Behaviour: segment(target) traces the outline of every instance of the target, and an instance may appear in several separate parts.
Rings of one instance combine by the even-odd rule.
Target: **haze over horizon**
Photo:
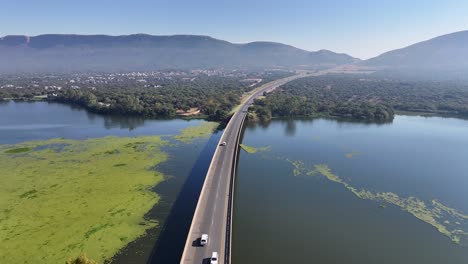
[[[97,2],[88,0],[68,3],[56,0],[41,2],[29,0],[21,0],[13,2],[2,1],[0,12],[0,23],[9,27],[0,28],[0,36],[11,35],[26,35],[31,36],[51,33],[64,34],[92,34],[123,35],[141,33],[156,35],[174,35],[178,34],[205,35],[235,43],[243,43],[255,41],[270,41],[283,43],[310,51],[325,49],[347,54],[362,59],[367,59],[391,50],[400,48],[441,35],[468,29],[468,4],[455,1],[414,1],[410,3],[400,0],[375,3],[369,0],[355,0],[351,1],[333,0],[326,3],[317,1],[293,0],[286,3],[257,0],[251,1],[243,0],[221,4],[213,0],[191,2],[162,0],[157,3],[147,0],[127,2],[106,0]]]

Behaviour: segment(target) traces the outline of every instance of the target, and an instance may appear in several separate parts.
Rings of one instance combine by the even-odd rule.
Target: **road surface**
[[[254,99],[292,80],[307,76],[304,74],[301,74],[274,81],[266,84],[254,90],[255,92],[245,100],[234,114],[225,129],[219,143],[224,141],[228,144],[225,146],[218,145],[207,173],[198,202],[187,238],[181,262],[184,264],[195,263],[199,264],[204,263],[209,263],[212,252],[218,252],[219,256],[219,264],[230,262],[231,208],[233,185],[236,166],[235,166],[241,129],[249,107],[252,104]],[[203,247],[199,247],[199,240],[202,234],[209,234],[209,239],[208,244]]]

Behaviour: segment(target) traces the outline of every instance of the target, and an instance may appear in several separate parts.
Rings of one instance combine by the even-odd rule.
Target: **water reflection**
[[[295,119],[288,118],[280,119],[273,119],[274,122],[280,122],[284,127],[285,131],[285,135],[289,137],[294,137],[297,132],[297,124],[300,120],[300,122],[309,126],[313,126],[311,125],[318,120],[326,120],[331,123],[335,124],[337,128],[342,129],[353,127],[363,127],[376,126],[374,127],[388,126],[392,125],[393,121],[383,122],[372,122],[359,120],[345,119],[340,119],[330,118],[326,119],[322,118],[293,118]],[[269,128],[273,120],[261,120],[256,122],[247,122],[246,127],[253,129],[261,128],[265,130]]]
[[[296,133],[296,122],[293,120],[290,119],[286,120],[285,134],[290,137],[295,135]]]
[[[131,131],[139,127],[141,127],[145,125],[145,119],[141,117],[121,116],[104,116],[104,127],[107,129],[118,128],[123,129],[127,129]]]
[[[19,102],[9,101],[0,105],[0,144],[20,142],[32,140],[46,139],[64,137],[76,139],[80,139],[92,137],[101,137],[109,135],[130,136],[160,134],[177,134],[182,127],[186,127],[188,123],[196,124],[202,121],[198,120],[164,119],[144,119],[144,117],[116,115],[101,115],[94,113],[90,113],[81,107],[58,103],[40,102]]]

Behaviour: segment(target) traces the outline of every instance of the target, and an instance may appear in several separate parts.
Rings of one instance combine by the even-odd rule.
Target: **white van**
[[[217,252],[213,252],[212,255],[211,259],[210,260],[210,264],[218,264],[218,254]]]
[[[200,245],[203,246],[207,245],[208,241],[208,234],[202,234],[200,241]]]

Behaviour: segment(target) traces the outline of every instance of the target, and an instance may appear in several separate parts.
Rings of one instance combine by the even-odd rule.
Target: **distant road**
[[[316,75],[317,74],[301,74],[278,80],[265,84],[254,90],[254,93],[245,99],[237,109],[225,129],[219,143],[224,141],[228,144],[225,146],[218,145],[207,173],[188,235],[181,262],[185,264],[192,263],[209,263],[212,252],[218,252],[219,256],[219,264],[230,262],[231,207],[234,180],[236,167],[235,165],[237,154],[240,135],[242,128],[249,106],[253,103],[254,99],[260,97],[265,92],[269,92],[286,83],[299,78]],[[198,246],[199,240],[202,234],[209,234],[209,240],[208,245],[201,247]]]

